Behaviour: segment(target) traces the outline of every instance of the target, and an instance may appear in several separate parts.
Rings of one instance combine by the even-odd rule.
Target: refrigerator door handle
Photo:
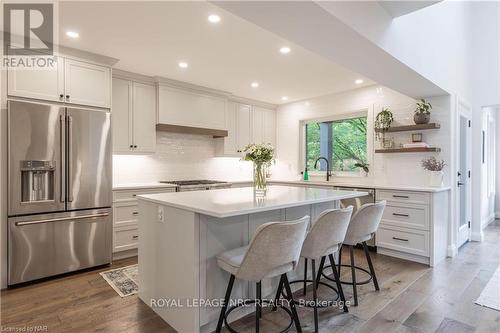
[[[96,214],[84,215],[68,217],[49,219],[36,220],[30,221],[26,221],[16,222],[15,225],[17,226],[21,226],[38,224],[56,222],[72,220],[86,219],[93,218],[99,218],[109,216],[109,213],[98,213]]]
[[[71,176],[73,164],[72,166],[72,153],[71,151],[73,143],[73,120],[72,116],[68,115],[67,118],[67,129],[68,133],[67,152],[67,159],[68,163],[67,174],[67,179],[68,187],[67,185],[68,195],[68,202],[72,202],[73,200],[72,181],[72,174]]]
[[[65,158],[65,150],[64,146],[65,138],[64,134],[65,124],[65,117],[64,115],[60,115],[60,140],[61,144],[60,151],[60,182],[59,180],[60,186],[60,202],[64,203],[65,201],[65,182],[64,172],[65,162],[64,164]]]

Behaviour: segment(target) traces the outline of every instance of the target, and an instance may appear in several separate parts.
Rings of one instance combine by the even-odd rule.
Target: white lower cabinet
[[[387,204],[378,230],[376,234],[376,240],[377,252],[382,254],[427,264],[434,266],[446,257],[448,224],[449,191],[433,192],[417,192],[386,190],[376,190],[377,201],[387,200]]]
[[[137,249],[139,240],[138,223],[139,209],[137,199],[137,195],[146,194],[162,193],[169,192],[174,192],[175,188],[169,187],[164,188],[146,188],[135,190],[113,190],[113,254],[117,254],[121,257],[133,256],[137,254],[131,250],[125,255],[119,253],[124,251]]]

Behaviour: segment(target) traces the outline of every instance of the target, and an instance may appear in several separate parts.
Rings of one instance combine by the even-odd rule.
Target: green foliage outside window
[[[331,159],[330,164],[333,171],[356,171],[360,169],[354,165],[360,162],[367,163],[367,117],[359,117],[328,122],[325,122],[331,127],[331,137],[326,140],[324,144],[328,143],[328,149],[324,147],[327,151],[330,150]],[[306,125],[306,165],[309,170],[314,170],[314,163],[320,156],[321,147],[320,134],[320,123],[310,123]]]

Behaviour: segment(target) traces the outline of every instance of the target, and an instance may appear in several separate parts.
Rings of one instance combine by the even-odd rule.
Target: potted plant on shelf
[[[253,172],[254,188],[255,194],[265,195],[267,188],[267,169],[271,164],[274,159],[274,148],[269,144],[248,144],[244,149],[245,157],[244,155],[243,160],[249,161],[253,161]]]
[[[422,160],[422,167],[426,170],[430,172],[429,185],[435,187],[441,187],[443,184],[443,177],[444,173],[443,170],[446,165],[444,161],[445,160],[442,160],[438,161],[435,157],[432,157]]]
[[[388,109],[390,108],[383,108],[382,111],[377,114],[375,121],[375,129],[377,129],[377,139],[380,139],[380,137],[384,137],[384,133],[389,129],[394,120],[394,118],[392,112]]]
[[[424,99],[421,99],[421,101],[416,103],[417,106],[415,110],[414,119],[415,124],[425,124],[429,123],[432,106],[431,104]]]

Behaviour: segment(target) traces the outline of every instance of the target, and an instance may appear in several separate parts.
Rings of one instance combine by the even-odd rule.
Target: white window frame
[[[306,136],[305,129],[305,125],[311,123],[334,121],[363,117],[367,117],[367,163],[371,165],[372,158],[371,154],[372,140],[373,134],[371,130],[371,115],[370,108],[366,107],[352,112],[337,114],[323,117],[303,119],[299,123],[300,143],[299,147],[300,151],[299,156],[299,164],[301,172],[305,170],[306,147],[305,140]],[[362,171],[336,171],[332,170],[332,175],[336,177],[366,177],[367,175]],[[326,176],[326,171],[309,170],[308,172],[310,176]]]

